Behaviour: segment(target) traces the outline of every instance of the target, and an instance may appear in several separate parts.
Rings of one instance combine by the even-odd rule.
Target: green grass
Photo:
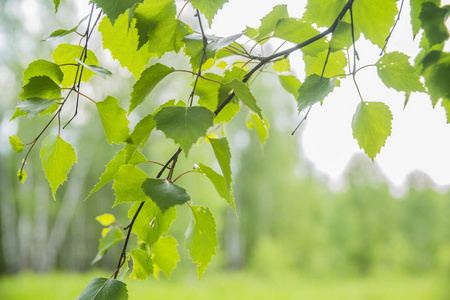
[[[268,278],[246,273],[218,273],[216,274],[206,274],[200,283],[195,276],[174,280],[159,280],[151,279],[144,281],[127,281],[130,299],[156,299],[160,300],[169,299],[194,299],[198,300],[207,299],[219,300],[224,299],[238,300],[243,299],[281,299],[285,300],[294,299],[323,300],[327,299],[358,300],[395,300],[403,299],[414,300],[444,300],[446,291],[443,279],[436,275],[429,275],[421,277],[402,277],[398,276],[342,279],[313,279],[296,275],[281,275]],[[105,271],[87,274],[60,273],[42,274],[25,273],[18,276],[0,277],[0,299],[4,300],[55,299],[75,299],[92,278],[105,276]]]

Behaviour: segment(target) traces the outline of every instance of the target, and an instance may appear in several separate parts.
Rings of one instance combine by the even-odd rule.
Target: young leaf
[[[50,77],[44,76],[39,76],[37,77],[33,77],[29,79],[27,83],[23,87],[23,92],[18,96],[22,101],[26,99],[34,98],[51,99],[61,99],[61,89]]]
[[[57,38],[62,37],[71,33],[76,32],[76,31],[81,24],[90,16],[88,15],[87,15],[79,21],[78,25],[69,30],[61,29],[59,29],[53,32],[44,40],[42,41],[47,41],[52,40]]]
[[[190,63],[194,72],[197,72],[203,57],[203,46],[204,48],[202,36],[194,33],[195,34],[190,34],[184,37],[183,41],[185,45],[184,51],[187,56],[190,57]],[[202,67],[202,71],[206,70],[213,66],[215,62],[215,52],[208,49],[208,46],[206,49],[206,59],[203,59]]]
[[[160,179],[147,178],[142,184],[142,189],[147,196],[151,198],[151,200],[157,204],[163,214],[170,208],[174,206],[183,204],[190,200],[190,198],[185,189],[178,186],[172,183],[165,179],[164,180]]]
[[[97,191],[107,183],[113,180],[115,175],[119,169],[122,165],[127,164],[135,165],[146,161],[146,158],[138,151],[136,151],[136,146],[132,145],[126,145],[123,149],[119,151],[116,155],[106,166],[104,173],[101,175],[100,180],[89,193],[85,200],[91,196],[91,195]]]
[[[225,178],[221,175],[215,172],[214,170],[207,166],[200,163],[198,165],[197,171],[202,174],[206,176],[213,184],[217,192],[221,198],[225,199],[228,203],[233,209],[235,212],[235,204],[233,199],[234,199],[233,195],[231,193],[231,189],[229,190],[226,183]]]
[[[115,175],[114,178],[113,188],[115,192],[116,200],[113,206],[123,203],[128,202],[140,202],[145,201],[150,199],[146,195],[141,188],[143,182],[148,178],[147,174],[137,167],[129,164],[121,166]]]
[[[97,216],[95,219],[99,222],[104,226],[108,226],[115,222],[116,221],[115,218],[112,214],[104,214]]]
[[[352,44],[353,44],[351,24],[343,21],[340,21],[337,26],[333,34],[332,35],[330,42],[330,48],[332,52],[333,52],[345,49],[349,49]],[[355,28],[354,29],[355,41],[359,39],[360,35],[360,31]]]
[[[45,174],[51,188],[53,197],[55,200],[55,193],[59,186],[67,179],[67,175],[73,165],[76,161],[76,156],[74,148],[60,137],[56,135],[49,135],[44,139],[40,153],[40,156]]]
[[[153,26],[151,27],[148,35],[149,39],[149,47],[148,49],[150,53],[154,53],[160,58],[164,53],[172,51],[178,52],[183,45],[183,38],[187,35],[192,32],[188,25],[177,19],[163,19],[155,22]]]
[[[180,259],[177,249],[178,244],[175,238],[171,236],[162,237],[156,242],[151,251],[151,258],[153,262],[153,273],[156,278],[160,277],[159,276],[159,270],[163,271],[168,278],[170,278],[170,276],[177,263]]]
[[[314,23],[318,25],[318,27],[330,27],[338,15],[345,5],[346,1],[342,0],[331,1],[327,0],[316,0],[314,1],[307,1],[306,8],[303,18],[306,21]]]
[[[19,153],[23,151],[24,145],[19,138],[20,137],[14,136],[10,136],[9,138],[10,144],[12,148],[15,153]]]
[[[75,61],[82,65],[84,67],[98,75],[104,78],[105,78],[112,75],[112,73],[108,70],[102,67],[93,65],[88,65],[83,62],[77,58],[75,58]]]
[[[147,68],[141,75],[139,79],[133,86],[133,90],[131,96],[130,104],[128,113],[131,113],[136,107],[142,103],[151,92],[157,84],[169,74],[173,72],[174,69],[158,63]]]
[[[146,201],[141,210],[138,217],[135,221],[132,232],[136,234],[139,240],[145,242],[150,248],[157,242],[161,235],[166,234],[177,215],[175,207],[168,208],[163,214],[154,201]],[[128,212],[129,219],[132,220],[140,204],[141,203],[135,203]]]
[[[445,97],[445,99],[444,97],[441,103],[441,106],[445,109],[447,118],[447,124],[449,124],[450,122],[450,98]]]
[[[174,19],[176,15],[176,6],[174,0],[161,0],[157,1],[145,1],[136,8],[133,16],[136,20],[136,24],[135,26],[137,29],[139,37],[139,41],[138,50],[148,41],[148,34],[150,29],[154,24],[157,20],[166,19]]]
[[[130,276],[131,279],[135,279],[142,280],[146,279],[149,275],[153,273],[153,263],[147,251],[139,249],[135,249],[130,252],[130,253],[133,260],[133,270]]]
[[[276,72],[287,72],[291,70],[290,65],[289,58],[283,58],[285,59],[277,60],[273,65],[273,71]]]
[[[62,71],[58,65],[52,62],[43,59],[39,59],[29,64],[27,68],[23,73],[23,81],[26,85],[30,79],[30,78],[34,77],[43,76],[47,76],[57,84],[61,84],[64,75]]]
[[[132,133],[131,133],[129,142],[134,144],[134,145],[138,147],[141,146],[141,150],[144,147],[153,130],[154,130],[156,126],[156,122],[153,119],[153,114],[149,114],[138,122],[135,127]]]
[[[227,86],[234,90],[235,93],[238,98],[247,106],[255,112],[261,117],[262,117],[261,110],[257,105],[256,100],[252,94],[248,85],[237,79],[233,79],[233,80],[225,84]]]
[[[166,137],[174,140],[184,150],[187,157],[190,148],[199,138],[205,136],[207,129],[213,125],[213,121],[215,116],[213,112],[206,108],[201,106],[185,107],[174,106],[172,107],[165,107],[155,114],[154,119],[155,120],[157,129],[163,131]]]
[[[391,135],[392,114],[388,106],[381,102],[361,102],[358,106],[352,121],[353,137],[357,140],[359,145],[372,160],[373,160],[385,144],[387,137]]]
[[[212,21],[218,10],[222,8],[224,4],[228,2],[228,0],[191,0],[190,2],[194,8],[199,10],[200,12],[204,14],[209,23],[210,26]]]
[[[113,25],[115,21],[119,16],[120,15],[124,13],[130,8],[132,8],[135,4],[144,2],[144,0],[91,0],[90,3],[95,3],[97,7],[101,8],[111,21]]]
[[[23,170],[19,170],[17,174],[18,180],[22,183],[24,183],[27,177],[27,173]]]
[[[231,172],[231,155],[229,146],[228,142],[226,138],[215,139],[210,137],[209,139],[217,160],[224,176],[226,184],[228,190],[231,191],[231,185],[232,181]]]
[[[298,99],[297,97],[298,105],[298,111],[300,112],[304,109],[318,102],[323,100],[329,93],[333,91],[335,84],[336,78],[328,78],[322,77],[316,74],[312,74],[306,78],[304,82],[300,87],[298,91]]]
[[[286,91],[292,94],[295,98],[296,100],[298,97],[298,91],[301,85],[300,81],[294,76],[292,75],[279,75],[278,77],[281,85]]]
[[[57,13],[59,5],[60,5],[61,0],[53,0],[55,7],[55,13]]]
[[[262,119],[259,115],[252,113],[251,113],[249,118],[247,120],[247,127],[250,129],[256,129],[259,138],[262,146],[264,144],[267,138],[269,133],[268,130],[269,128],[267,120],[263,117]]]
[[[387,87],[393,88],[398,91],[413,92],[425,92],[423,85],[420,81],[420,77],[415,68],[410,65],[409,61],[409,57],[405,54],[398,52],[391,52],[382,56],[376,63],[377,71],[380,78]]]
[[[17,106],[21,111],[26,112],[28,116],[33,116],[42,113],[54,104],[56,100],[60,100],[60,98],[52,99],[48,99],[33,97],[34,98],[29,98],[20,102]]]
[[[54,51],[52,57],[53,60],[56,64],[61,65],[61,70],[63,71],[64,77],[62,83],[61,82],[62,87],[66,88],[74,85],[75,77],[79,72],[79,70],[77,74],[77,67],[75,61],[77,57],[79,60],[84,50],[85,49],[81,46],[69,44],[60,44]],[[87,57],[85,63],[89,65],[98,65],[98,61],[96,55],[91,50],[87,50]],[[81,80],[87,82],[94,74],[91,70],[84,70],[81,77]]]
[[[119,100],[111,96],[107,96],[103,102],[97,102],[96,104],[100,117],[105,133],[107,139],[109,144],[116,143],[114,144],[119,144],[126,141],[129,136],[129,129],[128,127],[129,121],[126,116],[126,111],[118,105]]]
[[[103,18],[99,25],[98,29],[102,36],[103,48],[105,49],[109,49],[113,58],[118,60],[121,66],[127,68],[137,80],[148,63],[151,56],[146,47],[140,48],[138,51],[139,38],[137,29],[135,27],[136,21],[134,17],[129,27],[128,24],[128,13],[125,13],[118,18],[113,26],[108,18]],[[97,65],[97,63],[90,63],[86,61],[87,64]]]
[[[345,68],[347,65],[347,60],[346,56],[343,51],[330,52],[327,59],[328,49],[319,53],[315,56],[304,55],[303,58],[305,62],[305,66],[306,76],[313,74],[321,76],[326,60],[327,62],[323,76],[329,78],[337,75],[345,73]]]
[[[199,96],[198,104],[207,108],[213,111],[217,108],[218,102],[220,84],[222,77],[216,74],[210,73],[206,73],[201,76],[204,77],[199,79],[195,91],[195,95]],[[216,82],[211,81],[203,78],[215,80]]]
[[[194,263],[199,264],[197,269],[199,276],[199,280],[200,280],[209,263],[211,262],[212,256],[216,254],[216,250],[215,249],[218,245],[215,221],[209,209],[203,206],[191,206],[193,217],[192,221],[186,233],[186,247]]]
[[[99,245],[97,254],[93,261],[92,260],[91,264],[94,264],[101,259],[104,255],[112,246],[125,239],[126,236],[124,234],[119,228],[116,227],[107,232],[106,236],[102,237],[99,241]]]
[[[238,33],[233,35],[222,38],[217,39],[213,41],[207,45],[206,49],[214,53],[215,53],[221,49],[226,47],[233,43],[233,42],[239,38],[243,35],[242,33]]]
[[[261,24],[259,28],[258,29],[259,35],[254,39],[257,41],[265,37],[274,31],[276,27],[279,20],[284,18],[288,18],[289,17],[287,9],[287,5],[278,5],[274,6],[272,11],[266,15],[261,19]]]
[[[354,26],[358,28],[363,33],[366,38],[382,49],[384,45],[392,27],[394,25],[398,10],[396,1],[388,0],[372,0],[370,1],[355,1],[353,5],[353,14]]]
[[[128,300],[128,294],[126,286],[124,282],[118,280],[105,278],[94,278],[86,287],[82,292],[75,300]]]
[[[312,27],[311,23],[300,20],[293,18],[285,18],[278,21],[273,37],[278,37],[287,41],[297,44],[301,43],[319,34],[318,30]],[[301,48],[302,52],[306,54],[306,55],[315,56],[320,52],[328,49],[328,45],[325,39],[321,39],[305,47]]]
[[[442,43],[448,39],[449,35],[448,30],[445,24],[450,12],[450,5],[439,7],[432,2],[426,2],[422,4],[422,9],[419,16],[422,26],[429,41],[431,46]]]

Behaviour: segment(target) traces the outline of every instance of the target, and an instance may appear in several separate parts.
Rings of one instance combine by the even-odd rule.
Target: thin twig
[[[389,34],[385,40],[385,43],[380,54],[381,57],[385,51],[386,48],[389,40],[397,24],[400,19],[400,14],[401,14],[404,2],[404,0],[402,0],[398,15],[397,14],[397,18]]]

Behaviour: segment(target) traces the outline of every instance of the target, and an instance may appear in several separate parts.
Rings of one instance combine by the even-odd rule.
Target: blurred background
[[[184,248],[184,235],[191,217],[186,207],[178,207],[178,216],[169,233],[177,238],[181,260],[170,278],[149,279],[144,282],[127,281],[131,299],[142,297],[201,299],[338,299],[450,299],[450,206],[448,158],[436,158],[443,174],[437,182],[425,167],[396,178],[386,168],[396,169],[395,161],[381,167],[376,158],[374,163],[362,153],[354,141],[347,159],[341,159],[340,144],[327,152],[346,164],[340,171],[321,170],[322,158],[309,154],[307,135],[320,134],[308,122],[292,137],[291,133],[301,118],[297,115],[294,98],[283,90],[275,76],[269,72],[261,74],[252,85],[252,90],[271,125],[267,142],[262,147],[255,131],[246,127],[247,113],[244,109],[226,128],[231,148],[236,214],[217,196],[212,185],[198,174],[188,174],[177,182],[188,190],[194,203],[211,207],[218,227],[219,249],[200,283],[197,279],[196,270]],[[115,269],[121,245],[112,248],[99,263],[90,265],[96,254],[102,227],[94,218],[100,214],[112,212],[123,225],[128,223],[126,203],[111,209],[114,198],[110,183],[85,202],[86,197],[104,170],[104,166],[121,147],[108,146],[95,108],[90,102],[82,103],[79,114],[61,135],[76,148],[78,161],[54,201],[42,170],[37,147],[31,154],[25,169],[29,177],[23,185],[15,178],[24,155],[11,151],[8,136],[17,135],[25,142],[32,141],[42,128],[45,121],[26,117],[10,122],[22,84],[22,73],[29,63],[39,58],[50,60],[53,49],[61,42],[78,43],[77,37],[72,35],[55,41],[42,42],[53,30],[73,28],[89,9],[87,1],[63,1],[58,14],[54,15],[53,0],[1,0],[0,9],[0,299],[73,299],[94,276],[108,277]],[[114,73],[109,79],[96,78],[82,87],[85,93],[100,102],[107,95],[117,96],[122,107],[127,107],[134,78],[101,49],[100,35],[96,33],[90,45],[99,58],[100,64]],[[186,100],[191,90],[192,77],[178,73],[166,79],[152,94],[152,99],[130,117],[133,124],[161,103],[174,98]],[[177,147],[157,131],[143,152],[150,160],[165,161]],[[216,167],[209,147],[203,142],[192,149],[188,159],[182,158],[178,170],[190,170],[195,163],[202,162]],[[162,60],[177,69],[189,69],[188,61],[168,53]],[[448,141],[450,136],[438,107],[441,135],[436,138]],[[254,28],[270,8],[251,16]],[[183,13],[186,24],[194,17],[191,9]],[[157,168],[145,166],[147,174],[155,173]],[[431,146],[425,156],[435,155]],[[350,129],[351,119],[342,121]],[[409,160],[415,170],[416,157]],[[338,95],[347,93],[344,86]],[[170,93],[163,90],[170,84]],[[424,102],[430,111],[431,103]],[[438,130],[424,134],[434,135]]]

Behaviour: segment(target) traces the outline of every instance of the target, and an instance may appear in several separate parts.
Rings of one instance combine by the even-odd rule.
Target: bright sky
[[[384,86],[377,76],[375,68],[369,68],[358,73],[357,80],[365,101],[383,101],[388,105],[393,113],[392,135],[388,139],[385,146],[375,160],[386,177],[397,187],[401,186],[408,174],[416,169],[426,173],[439,185],[450,185],[450,125],[446,125],[446,113],[439,104],[433,109],[431,103],[425,94],[412,94],[406,109],[403,109],[404,95]],[[305,154],[319,172],[327,175],[331,183],[337,183],[354,155],[362,152],[352,136],[351,125],[352,117],[360,100],[356,92],[352,80],[344,80],[340,88],[327,98],[323,105],[315,105],[311,111],[300,139]],[[215,19],[211,33],[225,36],[240,32],[246,25],[258,28],[259,20],[277,4],[288,4],[290,16],[301,17],[306,1],[293,0],[289,1],[250,1],[230,0]],[[387,49],[389,51],[401,51],[412,57],[417,56],[419,36],[413,43],[410,29],[409,4],[405,1],[400,21],[395,30]],[[361,59],[357,66],[375,63],[379,58],[380,50],[369,42],[358,42],[357,47]],[[303,66],[301,61],[290,60],[293,66],[301,75]],[[450,0],[445,1],[441,4],[449,4]],[[230,15],[234,16],[230,22]]]

